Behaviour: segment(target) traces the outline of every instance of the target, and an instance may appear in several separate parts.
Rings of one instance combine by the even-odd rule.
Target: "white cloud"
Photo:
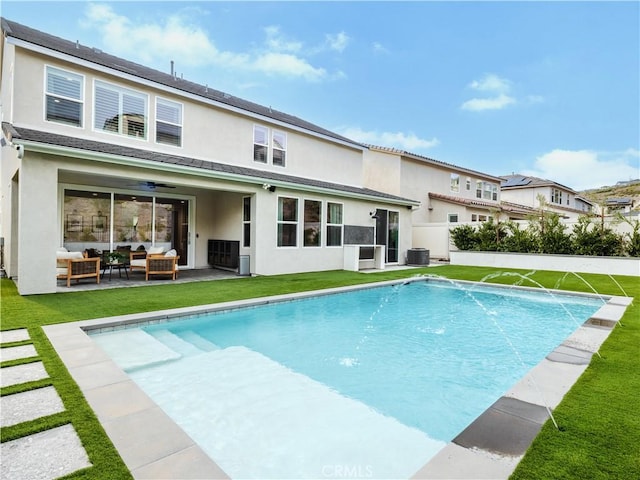
[[[341,32],[337,34],[326,34],[326,40],[328,45],[331,50],[335,50],[339,52],[343,52],[347,46],[350,40],[350,38],[345,32]]]
[[[486,74],[483,78],[479,80],[475,80],[468,86],[475,90],[486,92],[503,93],[507,93],[511,88],[511,83],[508,79],[502,78],[494,74]]]
[[[344,73],[338,72],[330,75],[324,68],[312,65],[303,55],[304,45],[295,39],[291,39],[281,32],[280,27],[272,25],[264,27],[265,38],[264,43],[254,50],[247,52],[222,51],[216,47],[206,31],[190,20],[187,15],[176,14],[165,18],[162,23],[147,23],[134,21],[123,15],[119,15],[108,5],[91,3],[86,6],[82,22],[83,26],[99,32],[105,51],[149,65],[165,65],[168,70],[170,60],[175,60],[177,70],[181,67],[194,67],[215,66],[237,71],[260,72],[268,75],[303,79],[309,81],[344,78]],[[344,32],[327,37],[330,41],[331,48],[338,50],[346,48],[349,39]]]
[[[478,80],[473,80],[467,87],[484,94],[486,96],[476,97],[462,103],[460,109],[478,112],[488,110],[500,110],[514,104],[531,105],[543,102],[544,98],[539,95],[528,95],[524,97],[517,97],[512,94],[512,81],[494,74],[488,73]]]
[[[346,137],[364,144],[369,144],[386,147],[393,147],[409,151],[416,152],[434,147],[440,143],[437,138],[427,139],[420,138],[412,132],[407,133],[401,132],[391,132],[365,131],[358,127],[349,127],[340,129],[342,135]]]
[[[261,71],[268,75],[277,75],[297,77],[302,77],[311,81],[317,81],[327,77],[326,69],[313,67],[305,60],[291,54],[272,52],[268,52],[255,59],[252,64],[254,69]]]
[[[562,184],[578,191],[591,188],[597,188],[602,186],[613,185],[619,181],[625,181],[638,178],[640,174],[640,167],[638,151],[633,149],[619,152],[597,152],[589,150],[565,150],[557,149],[537,157],[533,169],[520,173],[547,179]]]
[[[280,31],[280,26],[269,26],[264,29],[266,36],[266,45],[271,50],[282,52],[299,52],[302,48],[302,43],[297,41],[287,39]]]
[[[501,94],[495,97],[485,98],[474,98],[463,103],[460,107],[464,110],[476,111],[491,110],[497,110],[502,109],[512,104],[516,103],[516,100],[512,97],[505,94]]]
[[[375,54],[386,54],[390,53],[388,49],[385,46],[378,42],[374,42],[372,45],[372,48]]]

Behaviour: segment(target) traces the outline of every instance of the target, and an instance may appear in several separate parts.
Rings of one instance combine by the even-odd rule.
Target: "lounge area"
[[[104,288],[113,288],[146,285],[152,278],[153,284],[171,282],[194,281],[236,277],[235,273],[211,268],[180,271],[178,263],[180,258],[174,248],[166,251],[161,247],[151,247],[147,250],[140,250],[132,251],[128,248],[119,248],[111,252],[103,252],[93,249],[87,249],[82,252],[69,252],[63,247],[59,247],[56,256],[57,266],[56,273],[58,281],[57,292],[62,292],[84,290],[94,290]]]

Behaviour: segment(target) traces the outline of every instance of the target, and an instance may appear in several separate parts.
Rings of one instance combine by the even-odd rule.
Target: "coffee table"
[[[103,279],[108,269],[109,275],[109,279],[111,282],[112,271],[117,268],[119,274],[119,278],[123,277],[121,274],[124,269],[127,280],[129,280],[128,272],[127,267],[124,263],[120,262],[116,263],[105,263],[103,267],[102,277]]]

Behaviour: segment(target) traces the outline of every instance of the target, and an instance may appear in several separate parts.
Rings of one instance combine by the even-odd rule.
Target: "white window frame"
[[[64,125],[77,128],[84,128],[85,106],[85,76],[81,74],[62,69],[51,65],[45,65],[44,86],[44,102],[43,113],[45,121]],[[48,109],[47,106],[47,98],[50,97],[80,104],[80,117],[78,125],[62,121],[52,120],[47,118]],[[49,83],[49,74],[54,72],[66,76],[77,77],[80,83],[80,98],[78,99],[51,92],[48,91]]]
[[[272,140],[271,145],[272,150],[271,153],[272,164],[275,166],[286,167],[287,145],[287,133],[279,130],[272,130],[272,134],[271,136]],[[275,159],[276,152],[282,152],[282,159],[276,163],[276,157]],[[282,142],[276,142],[276,136],[281,136]],[[280,143],[282,147],[276,147]]]
[[[447,219],[448,217],[448,223],[459,223],[459,214],[457,213],[449,213]]]
[[[156,97],[155,108],[155,143],[163,145],[167,145],[181,148],[183,144],[183,134],[184,130],[183,125],[183,120],[184,104],[175,101],[160,97]],[[180,132],[178,144],[171,143],[158,140],[158,124],[163,124],[175,127],[178,127]],[[158,107],[160,103],[169,108],[174,107],[177,109],[179,118],[177,123],[171,121],[160,119],[158,116]]]
[[[262,163],[267,164],[269,157],[269,129],[264,126],[255,124],[253,127],[253,158],[254,162]],[[256,157],[256,147],[264,147],[264,160],[258,159]],[[257,132],[262,132],[264,139],[264,143],[261,143],[255,139],[257,139]]]
[[[299,227],[300,221],[300,213],[301,203],[299,198],[287,196],[279,196],[277,201],[276,234],[276,244],[277,248],[298,248],[300,231]],[[280,219],[280,203],[282,199],[286,199],[295,200],[296,204],[295,212],[296,216],[295,220],[286,220]],[[294,245],[281,245],[281,239],[279,234],[280,226],[282,225],[294,225],[295,227]]]
[[[242,199],[242,246],[245,248],[249,248],[251,245],[251,214],[252,216],[251,207],[251,196],[243,196]],[[246,205],[248,199],[248,216],[247,214]],[[247,227],[249,232],[248,239],[247,236]]]
[[[327,248],[334,248],[343,246],[344,238],[343,239],[344,231],[344,203],[326,201],[325,218],[325,244]],[[336,205],[340,206],[340,223],[330,223],[329,220],[330,205]],[[329,228],[340,228],[340,240],[338,245],[329,245],[328,242],[331,237],[329,234]]]
[[[468,177],[466,179],[466,190],[469,191],[471,190],[471,179],[472,178]]]
[[[562,190],[561,190],[557,188],[552,188],[551,191],[551,203],[559,205],[562,205]]]
[[[302,202],[302,222],[303,226],[302,231],[302,246],[306,248],[318,248],[323,246],[323,213],[324,203],[321,199],[308,198],[304,198]],[[318,220],[317,222],[307,222],[306,217],[306,202],[312,202],[318,204],[320,208]],[[306,244],[306,232],[308,225],[317,225],[317,229],[318,237],[317,244]]]
[[[450,178],[450,191],[453,192],[460,192],[460,175],[456,173],[451,173]]]
[[[149,107],[149,96],[142,92],[99,80],[94,80],[93,93],[93,131],[115,135],[146,141],[149,133],[149,117],[148,113]],[[98,88],[109,90],[118,94],[118,114],[119,118],[117,131],[109,130],[102,127],[96,127],[96,119],[97,110],[96,106],[97,98],[97,92]],[[144,101],[144,132],[143,136],[131,135],[124,131],[122,117],[125,114],[123,104],[124,96],[126,95],[137,98]]]

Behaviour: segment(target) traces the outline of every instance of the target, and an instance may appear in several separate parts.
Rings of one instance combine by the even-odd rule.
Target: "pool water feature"
[[[129,374],[232,478],[313,478],[336,475],[336,469],[375,478],[408,478],[562,341],[603,304],[600,300],[566,295],[547,295],[516,289],[464,286],[432,281],[422,281],[236,310],[190,319],[95,335],[95,339]]]

